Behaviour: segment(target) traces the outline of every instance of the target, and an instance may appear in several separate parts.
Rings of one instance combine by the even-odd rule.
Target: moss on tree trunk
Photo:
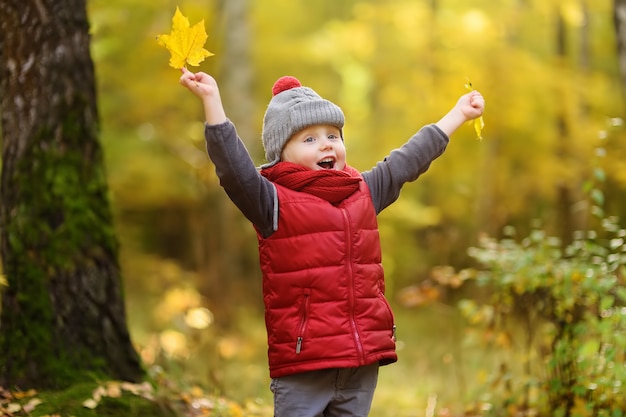
[[[95,374],[118,379],[136,380],[142,376],[141,366],[127,330],[116,239],[108,200],[102,153],[98,138],[98,122],[93,64],[89,52],[89,32],[84,0],[42,0],[35,2],[11,0],[0,3],[0,75],[2,130],[2,171],[0,187],[0,253],[9,287],[3,291],[0,318],[0,386],[62,387]]]

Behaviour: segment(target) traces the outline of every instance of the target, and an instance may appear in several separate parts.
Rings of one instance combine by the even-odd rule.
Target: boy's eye
[[[340,138],[337,135],[333,134],[329,134],[328,137],[329,140],[334,140]]]
[[[311,136],[307,137],[304,140],[304,142],[313,142],[314,140],[315,139]]]

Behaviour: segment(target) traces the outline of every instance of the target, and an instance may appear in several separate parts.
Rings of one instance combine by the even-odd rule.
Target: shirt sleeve
[[[276,191],[272,183],[261,175],[253,162],[245,145],[238,135],[234,125],[230,120],[214,126],[205,123],[205,136],[207,152],[214,165],[221,186],[233,202],[244,215],[256,227],[260,234],[266,237],[272,234],[274,230],[274,216],[276,201]]]
[[[377,214],[395,201],[399,196],[401,189],[405,183],[414,181],[427,170],[432,162],[444,152],[449,141],[448,136],[435,125],[432,124],[425,126],[416,133],[401,147],[392,151],[389,155],[379,162],[370,170],[362,173],[364,180],[368,185]]]

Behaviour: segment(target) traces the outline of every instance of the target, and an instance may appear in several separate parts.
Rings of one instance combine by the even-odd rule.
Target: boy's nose
[[[320,142],[320,148],[323,149],[328,149],[332,147],[332,142],[327,138],[323,138]]]

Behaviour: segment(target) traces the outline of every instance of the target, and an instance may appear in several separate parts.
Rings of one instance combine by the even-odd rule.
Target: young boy
[[[341,109],[292,77],[281,77],[272,88],[273,96],[265,113],[262,136],[267,162],[258,170],[224,111],[216,81],[204,72],[192,73],[184,69],[179,82],[202,100],[206,119],[205,130],[206,146],[222,186],[230,198],[255,227],[258,239],[268,345],[268,355],[275,416],[314,417],[368,416],[378,376],[378,366],[396,362],[394,317],[384,295],[384,281],[376,215],[397,199],[403,184],[416,180],[445,149],[451,134],[467,121],[483,115],[485,101],[477,90],[461,96],[455,106],[437,123],[426,126],[369,171],[361,173],[347,165],[343,134],[344,116]]]

